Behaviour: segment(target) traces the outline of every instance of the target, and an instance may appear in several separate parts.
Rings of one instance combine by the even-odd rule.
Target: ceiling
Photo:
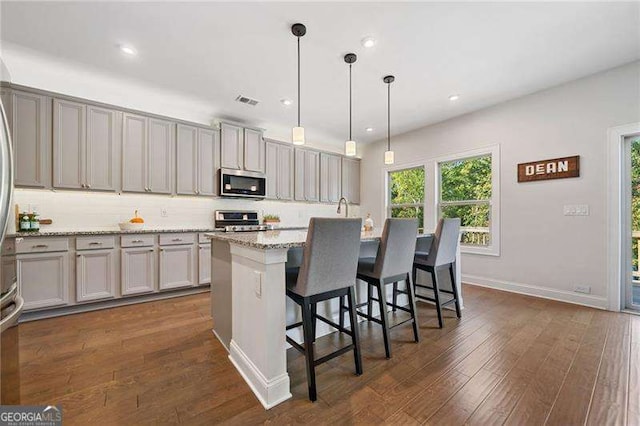
[[[359,54],[353,69],[353,136],[357,142],[368,142],[386,137],[386,88],[381,77],[390,73],[397,77],[392,87],[392,134],[401,133],[623,64],[640,59],[640,3],[391,3],[296,3],[74,2],[1,2],[1,40],[121,77],[202,99],[213,117],[237,118],[265,127],[294,125],[296,120],[296,43],[289,26],[297,21],[307,25],[307,35],[302,38],[302,123],[310,140],[317,134],[329,135],[326,143],[341,143],[348,135],[348,73],[342,56],[349,51]],[[234,101],[239,94],[261,100],[255,108]],[[133,45],[139,54],[128,58],[116,47],[122,43]],[[374,47],[366,50],[359,41],[370,34],[378,41]],[[279,100],[289,98],[295,103],[286,109]],[[457,102],[447,99],[452,93],[461,95]],[[366,133],[365,127],[374,127],[374,132]]]

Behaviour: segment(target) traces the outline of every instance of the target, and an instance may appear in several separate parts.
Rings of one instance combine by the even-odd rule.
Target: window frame
[[[418,207],[423,209],[423,221],[422,228],[423,230],[427,228],[426,206],[427,194],[426,190],[427,174],[427,167],[424,163],[422,163],[411,165],[406,165],[402,167],[396,167],[386,168],[384,173],[385,177],[385,217],[390,219],[393,208]],[[391,204],[391,187],[390,183],[391,173],[400,172],[407,170],[415,169],[417,168],[422,168],[424,172],[424,197],[422,203],[413,203]]]
[[[500,158],[499,145],[484,148],[462,152],[437,158],[433,160],[434,183],[434,201],[435,223],[440,219],[443,206],[454,205],[467,205],[488,204],[490,207],[490,224],[489,228],[490,238],[490,244],[486,246],[481,246],[465,244],[460,244],[461,253],[478,254],[496,256],[500,256]],[[441,201],[441,164],[456,161],[460,161],[477,158],[486,156],[491,156],[491,199],[484,200]]]

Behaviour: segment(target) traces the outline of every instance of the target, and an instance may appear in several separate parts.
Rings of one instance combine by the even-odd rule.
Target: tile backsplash
[[[282,226],[307,226],[310,217],[337,217],[336,204],[314,204],[263,200],[259,201],[252,200],[208,198],[141,194],[126,194],[25,189],[15,189],[12,204],[18,204],[21,211],[36,210],[42,219],[53,219],[52,225],[42,225],[42,231],[95,230],[117,229],[119,222],[128,221],[134,214],[135,209],[144,218],[147,228],[213,227],[213,210],[255,210],[261,214],[276,214],[280,216]],[[360,217],[359,206],[352,205],[349,212],[351,217]],[[7,232],[15,232],[15,219],[11,219]],[[166,210],[166,218],[161,214]]]

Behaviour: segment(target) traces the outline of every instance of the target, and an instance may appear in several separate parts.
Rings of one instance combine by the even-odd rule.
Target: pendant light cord
[[[352,137],[352,64],[349,64],[349,141],[353,140]]]
[[[300,126],[300,38],[298,35],[297,40],[297,56],[298,60],[297,63],[298,83],[297,87],[298,95],[298,103],[297,107],[298,111],[298,117],[297,124],[299,128]]]
[[[388,139],[388,151],[390,151],[390,83],[387,83],[388,85],[388,129],[387,133]]]

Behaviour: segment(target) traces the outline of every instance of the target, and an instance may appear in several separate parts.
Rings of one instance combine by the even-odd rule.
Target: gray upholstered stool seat
[[[414,288],[411,282],[412,278],[411,271],[418,228],[418,219],[404,219],[394,218],[385,220],[381,241],[375,258],[367,257],[359,259],[357,278],[366,282],[368,286],[367,301],[357,307],[367,306],[366,313],[358,311],[359,315],[382,326],[386,357],[391,358],[389,329],[409,321],[412,321],[415,341],[419,341],[415,304],[415,299],[413,295]],[[385,285],[400,281],[406,282],[409,302],[408,307],[400,306],[395,303],[387,303]],[[388,312],[388,305],[411,314],[410,318],[392,326],[389,325]],[[380,310],[380,319],[373,317],[372,312],[372,305],[374,301],[378,302]],[[373,297],[373,288],[377,289],[377,297]]]
[[[354,289],[360,244],[360,235],[361,219],[345,219],[311,218],[307,238],[301,258],[299,252],[294,254],[298,259],[292,261],[285,270],[286,288],[287,296],[301,307],[303,321],[286,326],[287,330],[303,326],[304,344],[300,344],[287,335],[287,341],[296,349],[305,354],[309,394],[309,399],[314,402],[317,398],[315,371],[316,366],[353,349],[356,375],[362,374],[362,365],[358,332]],[[353,343],[319,359],[315,358],[314,344],[316,331],[316,320],[320,320],[351,337]],[[317,314],[317,303],[329,300],[334,298],[347,299],[350,324],[349,329]]]
[[[432,240],[419,238],[416,243],[416,249],[413,267],[413,279],[416,290],[416,298],[431,301],[435,303],[438,317],[439,327],[443,327],[442,307],[454,302],[457,318],[461,318],[461,313],[457,288],[455,278],[455,258],[460,236],[460,218],[447,218],[439,221],[436,231]],[[448,290],[440,288],[438,272],[448,270],[452,289]],[[432,286],[418,283],[416,278],[418,269],[431,273]],[[418,294],[417,288],[433,290],[434,297]],[[442,302],[440,293],[450,294],[453,298]]]

